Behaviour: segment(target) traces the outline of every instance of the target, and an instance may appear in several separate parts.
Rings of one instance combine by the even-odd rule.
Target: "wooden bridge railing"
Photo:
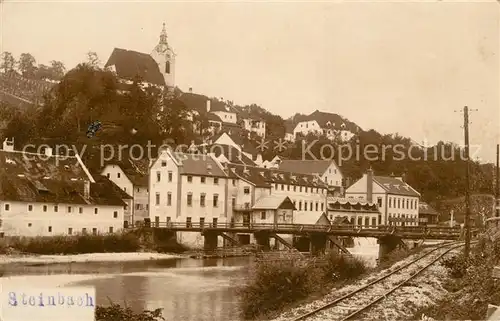
[[[276,232],[283,231],[292,232],[294,231],[299,232],[304,231],[311,232],[318,231],[316,232],[367,231],[397,233],[437,234],[453,234],[460,235],[462,229],[459,227],[436,227],[414,226],[392,226],[388,225],[366,226],[336,225],[300,224],[278,223],[279,224],[265,223],[236,223],[230,222],[213,224],[215,223],[185,222],[151,222],[151,227],[158,228],[162,228],[182,230],[203,230],[212,229],[226,231],[233,229],[266,230],[270,230]]]

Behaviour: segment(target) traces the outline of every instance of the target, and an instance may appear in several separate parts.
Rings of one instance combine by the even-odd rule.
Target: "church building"
[[[175,54],[171,46],[168,44],[166,28],[164,22],[160,37],[159,42],[150,54],[143,53],[135,51],[118,48],[114,49],[107,62],[104,67],[116,73],[121,82],[125,84],[130,84],[135,80],[140,79],[141,83],[147,86],[151,86],[165,88],[175,88]]]

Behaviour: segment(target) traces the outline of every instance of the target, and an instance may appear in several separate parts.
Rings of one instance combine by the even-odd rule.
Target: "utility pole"
[[[469,257],[470,247],[470,237],[471,239],[470,230],[470,195],[469,164],[469,111],[466,105],[463,110],[464,114],[464,125],[465,147],[466,174],[466,186],[465,201],[466,209],[464,226],[465,228],[465,246],[464,255],[466,259]]]

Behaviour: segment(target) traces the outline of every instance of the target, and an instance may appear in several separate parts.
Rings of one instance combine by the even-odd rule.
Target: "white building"
[[[72,157],[52,155],[52,150],[48,147],[43,154],[38,154],[15,151],[12,144],[5,141],[0,156],[0,234],[7,236],[41,236],[70,235],[84,233],[113,233],[123,229],[124,203],[123,199],[130,198],[110,181],[104,177],[99,177],[95,180],[77,155]]]
[[[373,175],[371,168],[363,177],[347,189],[346,193],[346,197],[352,199],[363,200],[370,203],[375,202],[378,206],[381,217],[378,223],[384,225],[389,224],[413,226],[418,225],[418,217],[420,194],[403,180],[401,177],[395,177],[377,176]]]
[[[152,222],[158,221],[165,222],[189,223],[213,224],[224,223],[230,221],[231,213],[227,197],[228,177],[221,164],[216,161],[211,155],[175,153],[165,150],[160,153],[158,159],[153,162],[150,168],[149,195],[150,211],[149,215]],[[200,233],[188,232],[177,232],[177,241],[192,247],[203,247],[203,237]],[[222,247],[222,238],[220,242]]]
[[[342,184],[344,177],[339,167],[334,160],[288,160],[284,159],[279,162],[278,168],[283,171],[295,172],[304,174],[313,175],[319,177],[323,182],[329,186],[332,191],[336,190],[338,195],[343,193],[343,188]]]
[[[307,136],[308,134],[323,135],[332,140],[349,141],[359,129],[357,126],[347,120],[336,114],[323,112],[317,110],[308,116],[304,117],[297,122],[293,128],[293,138],[288,128],[285,139],[293,141],[298,135]]]
[[[376,203],[369,203],[364,200],[358,199],[341,198],[333,197],[328,197],[328,218],[333,222],[338,222],[345,218],[352,225],[358,227],[369,227],[378,226],[382,216],[379,211]]]
[[[120,88],[125,89],[137,79],[141,79],[143,86],[151,86],[161,88],[167,87],[171,89],[175,87],[175,54],[167,41],[167,35],[164,24],[160,37],[160,40],[153,50],[151,54],[142,53],[137,51],[115,48],[114,49],[104,67],[115,73],[119,79],[121,84]]]
[[[243,128],[248,131],[256,133],[259,137],[265,138],[266,134],[266,122],[262,119],[258,117],[253,117],[244,112],[244,114],[240,113],[239,118],[241,119]]]
[[[108,162],[101,171],[101,175],[105,176],[112,181],[125,192],[129,194],[132,198],[125,211],[124,220],[129,224],[139,224],[143,223],[145,218],[149,218],[149,180],[148,176],[149,164],[145,162],[128,159],[128,160]]]

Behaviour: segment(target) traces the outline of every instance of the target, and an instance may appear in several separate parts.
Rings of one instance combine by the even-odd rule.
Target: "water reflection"
[[[140,262],[100,263],[69,263],[44,266],[36,265],[29,266],[19,265],[4,266],[5,276],[20,275],[48,275],[59,274],[63,280],[65,275],[76,274],[93,274],[110,275],[105,278],[94,278],[70,284],[71,285],[92,285],[96,287],[98,305],[109,305],[111,301],[116,303],[125,304],[135,311],[140,311],[147,309],[163,308],[166,320],[220,320],[224,321],[239,320],[239,313],[237,291],[236,287],[242,284],[248,275],[248,268],[254,259],[248,257],[238,258],[196,260],[192,259],[175,259],[158,261]]]

